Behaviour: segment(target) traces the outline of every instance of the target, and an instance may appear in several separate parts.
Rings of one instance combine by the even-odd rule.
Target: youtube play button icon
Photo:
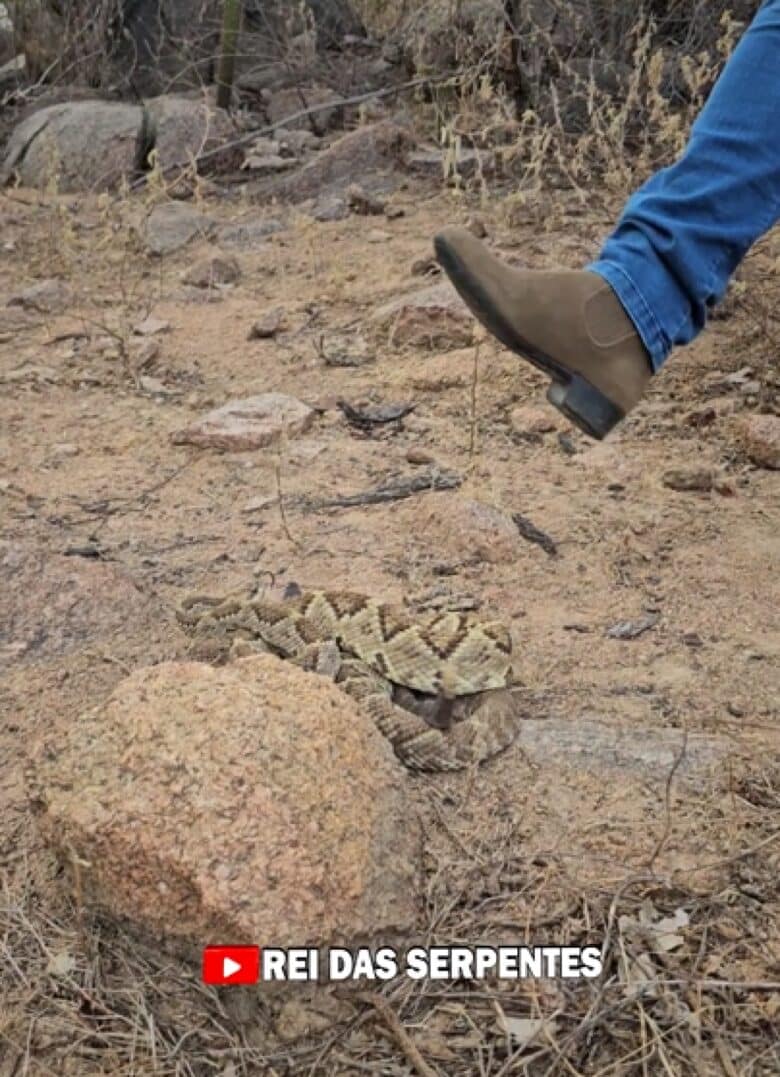
[[[255,984],[259,978],[260,948],[256,946],[208,946],[203,949],[202,972],[203,983],[213,985],[238,985]]]

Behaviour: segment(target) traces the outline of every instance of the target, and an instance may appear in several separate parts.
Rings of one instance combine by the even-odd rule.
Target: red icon
[[[203,951],[202,968],[202,978],[204,983],[214,985],[237,985],[256,984],[259,978],[260,948],[256,946],[214,946],[206,946]]]

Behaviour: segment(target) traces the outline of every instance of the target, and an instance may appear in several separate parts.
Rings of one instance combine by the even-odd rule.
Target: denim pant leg
[[[751,245],[780,218],[780,0],[766,0],[735,49],[693,126],[685,152],[675,164],[658,172],[629,199],[613,234],[608,238],[597,261],[587,268],[602,275],[612,286],[637,328],[657,371],[675,345],[688,343],[704,326],[708,309],[724,295],[729,279]]]

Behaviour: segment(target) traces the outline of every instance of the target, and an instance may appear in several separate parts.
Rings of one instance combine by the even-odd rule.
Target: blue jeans
[[[780,0],[766,0],[734,51],[691,130],[686,150],[675,164],[658,172],[629,199],[613,234],[607,240],[597,261],[587,267],[607,279],[634,323],[657,371],[674,346],[690,342],[704,327],[708,310],[723,296],[730,278],[751,245],[780,218]]]

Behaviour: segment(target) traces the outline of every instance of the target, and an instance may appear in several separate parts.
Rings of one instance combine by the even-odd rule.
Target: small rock
[[[260,218],[236,222],[222,227],[217,234],[217,239],[220,245],[229,248],[248,248],[262,244],[271,236],[285,230],[282,222],[273,218]]]
[[[279,145],[283,155],[298,157],[307,150],[315,150],[320,144],[322,140],[310,130],[305,128],[297,129],[289,129],[281,126],[274,131],[274,136]]]
[[[287,328],[284,308],[278,307],[267,312],[264,316],[253,323],[248,335],[248,339],[265,339],[272,338],[277,334]]]
[[[164,255],[180,249],[196,237],[207,237],[215,227],[213,221],[192,207],[180,202],[170,202],[154,207],[146,223],[145,234],[146,246],[151,254]]]
[[[432,465],[436,462],[434,456],[427,451],[416,447],[410,447],[406,453],[406,461],[415,465]]]
[[[488,234],[488,230],[484,220],[480,215],[474,214],[467,219],[466,223],[466,227],[476,238],[481,239],[487,238]]]
[[[70,443],[60,443],[53,446],[53,451],[57,456],[73,457],[77,456],[80,450],[77,445]]]
[[[674,765],[674,780],[694,784],[729,756],[729,738],[691,732],[684,743],[681,730],[652,727],[638,728],[634,725],[619,728],[609,721],[592,720],[582,715],[575,721],[548,716],[541,719],[530,717],[523,722],[522,745],[532,763],[551,775],[559,775],[571,768],[596,775],[601,784],[612,781],[613,775],[623,778],[627,775],[663,782]]]
[[[714,474],[712,469],[699,467],[680,467],[667,470],[663,475],[662,481],[665,486],[671,489],[682,492],[707,492],[712,490],[714,482]]]
[[[402,206],[395,204],[389,204],[385,206],[384,215],[389,220],[393,220],[401,218],[405,216],[405,210]]]
[[[386,210],[387,205],[385,200],[380,197],[369,194],[359,184],[351,184],[347,190],[347,198],[350,209],[356,214],[369,216],[374,215],[382,215]]]
[[[753,373],[753,369],[749,366],[745,366],[737,371],[731,373],[723,378],[723,383],[730,387],[739,387],[745,384],[750,378]]]
[[[367,365],[375,360],[375,355],[364,339],[360,336],[331,334],[320,338],[318,346],[318,353],[326,366],[353,368]]]
[[[311,427],[316,414],[314,410],[295,398],[279,393],[268,393],[232,401],[208,413],[199,420],[173,435],[173,444],[191,444],[207,448],[215,448],[233,452],[252,450],[276,443],[283,437],[295,437],[305,432]]]
[[[426,518],[419,515],[409,529],[417,535],[424,535],[426,543],[448,558],[464,560],[476,559],[495,564],[512,562],[518,558],[520,541],[517,529],[511,518],[492,505],[456,494],[447,496],[443,506],[440,502]]]
[[[253,143],[248,148],[248,152],[256,154],[260,156],[278,156],[282,147],[278,140],[262,136],[255,139]]]
[[[392,238],[390,234],[381,230],[373,229],[366,234],[366,241],[373,244],[383,244],[388,242]]]
[[[117,357],[119,353],[117,340],[113,337],[109,336],[96,337],[92,340],[90,349],[99,355],[111,357]]]
[[[231,284],[240,279],[241,273],[240,266],[235,256],[214,254],[195,263],[182,277],[183,283],[200,288],[212,288]]]
[[[750,459],[759,466],[770,469],[780,469],[780,416],[769,414],[755,414],[746,418],[741,425],[740,434],[742,443]]]
[[[412,264],[411,269],[412,276],[437,276],[441,274],[441,268],[435,257],[431,256],[416,259]]]
[[[725,475],[721,474],[716,474],[713,480],[713,489],[722,496],[727,497],[733,497],[737,495],[737,489],[735,483]]]
[[[153,396],[164,397],[168,397],[177,395],[175,390],[168,387],[158,378],[147,375],[141,375],[138,382],[140,390]]]
[[[181,288],[171,294],[170,298],[177,302],[190,303],[202,305],[211,304],[216,304],[224,302],[226,296],[227,288],[223,287],[215,288],[184,285]]]
[[[685,645],[694,648],[699,648],[704,645],[702,640],[698,633],[692,632],[687,632],[682,635],[682,640]]]
[[[712,424],[717,419],[717,412],[715,408],[711,406],[707,406],[703,408],[698,408],[693,411],[686,414],[683,420],[686,425],[698,429],[706,427]]]
[[[572,435],[566,431],[559,431],[557,435],[558,444],[563,453],[568,456],[575,456],[580,452],[577,444]]]
[[[550,410],[523,405],[513,409],[510,415],[510,425],[513,431],[520,435],[548,433],[558,429],[559,425]]]
[[[393,301],[380,308],[371,320],[376,329],[387,332],[390,343],[396,345],[409,345],[444,350],[466,346],[472,342],[475,321],[469,310],[447,281]]]
[[[150,336],[171,330],[169,321],[149,316],[142,321],[136,324],[133,328],[133,333],[142,336]]]
[[[53,278],[43,280],[23,290],[12,295],[7,302],[7,306],[19,306],[27,310],[32,310],[44,313],[52,313],[62,309],[67,306],[71,296],[70,290],[65,282]]]
[[[318,201],[313,208],[311,215],[314,220],[323,223],[327,223],[342,220],[349,216],[349,208],[345,199],[337,197],[330,197]]]
[[[756,380],[749,380],[739,386],[739,392],[745,395],[758,395],[761,389],[761,383]]]
[[[634,620],[629,620],[618,622],[607,629],[606,634],[608,638],[623,640],[632,640],[638,638],[657,624],[660,619],[659,613],[649,613]]]

